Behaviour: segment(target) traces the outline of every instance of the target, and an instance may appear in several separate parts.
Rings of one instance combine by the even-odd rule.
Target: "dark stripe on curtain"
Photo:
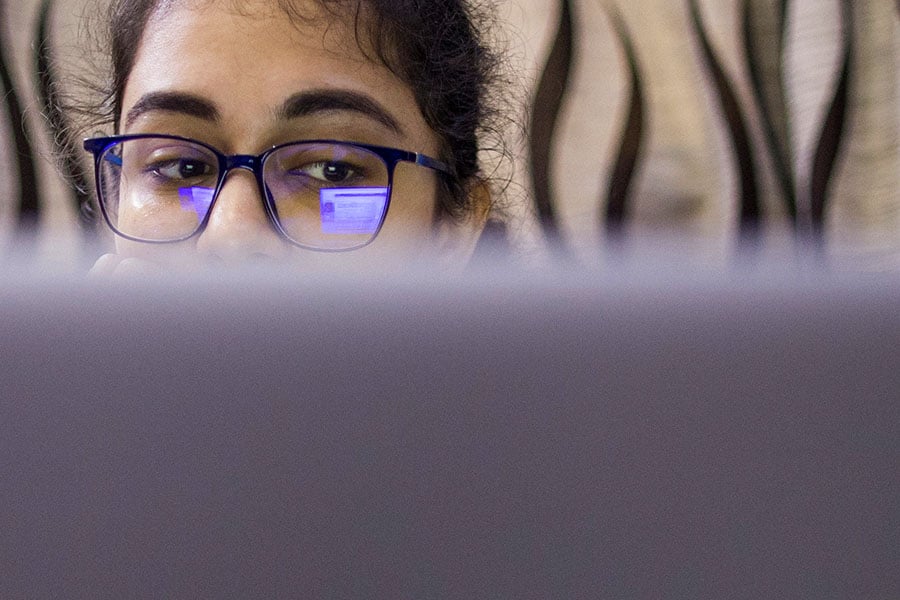
[[[855,41],[853,8],[850,0],[841,0],[843,57],[838,83],[826,117],[815,153],[810,184],[810,200],[812,233],[818,237],[824,233],[826,210],[829,198],[830,186],[835,170],[847,123]]]
[[[530,132],[529,136],[532,180],[535,206],[543,233],[554,253],[562,257],[568,256],[570,252],[562,234],[556,215],[554,190],[550,176],[554,135],[566,92],[574,58],[574,19],[570,0],[560,0],[560,16],[556,34],[538,84],[531,113]]]
[[[638,59],[631,34],[617,9],[610,7],[608,11],[618,41],[625,57],[630,77],[630,87],[628,105],[628,114],[621,134],[618,153],[610,177],[606,201],[605,222],[608,234],[617,237],[621,236],[628,217],[630,192],[642,153],[645,124],[646,105],[644,91],[644,84]]]
[[[734,164],[739,176],[739,225],[742,236],[755,237],[759,232],[762,214],[759,196],[756,170],[753,151],[744,115],[732,85],[717,57],[708,37],[696,0],[687,0],[694,34],[700,46],[705,65],[717,94],[722,112],[732,145]]]
[[[15,163],[20,187],[18,202],[18,225],[20,229],[27,230],[36,226],[39,218],[40,206],[37,189],[37,170],[35,162],[35,153],[32,146],[30,133],[12,77],[12,71],[7,60],[6,49],[6,29],[0,26],[0,83],[6,111],[8,115],[13,137],[14,148],[12,154]],[[6,12],[5,4],[0,0],[0,15]]]
[[[81,160],[82,154],[71,137],[68,120],[60,108],[59,97],[59,81],[53,66],[53,59],[50,38],[50,21],[54,5],[54,0],[43,0],[41,4],[36,34],[35,58],[39,98],[53,138],[55,151],[59,159],[60,166],[66,179],[70,184],[70,200],[79,215],[82,226],[87,230],[97,222],[96,214],[91,205],[89,178]]]

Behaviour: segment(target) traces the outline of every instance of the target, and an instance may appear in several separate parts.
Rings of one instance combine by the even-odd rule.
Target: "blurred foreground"
[[[262,269],[94,280],[79,274],[7,267],[0,290],[0,456],[0,596],[89,598],[156,597],[518,598],[891,598],[900,596],[900,481],[900,278],[791,267],[780,261],[741,262],[728,269],[676,269],[672,263],[631,261],[629,268],[528,270],[503,264],[452,276],[385,268],[304,274]]]

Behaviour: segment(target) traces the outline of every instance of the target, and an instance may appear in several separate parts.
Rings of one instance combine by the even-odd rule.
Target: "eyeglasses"
[[[211,146],[195,140],[171,135],[139,134],[85,139],[83,148],[93,154],[98,200],[104,218],[114,233],[131,240],[153,243],[166,243],[186,240],[204,229],[228,173],[234,169],[247,169],[255,175],[266,212],[273,226],[285,239],[300,247],[324,251],[343,251],[356,249],[371,243],[381,230],[391,202],[395,167],[400,162],[410,162],[450,176],[451,170],[445,163],[418,153],[358,143],[327,140],[298,141],[275,146],[258,155],[226,155]]]

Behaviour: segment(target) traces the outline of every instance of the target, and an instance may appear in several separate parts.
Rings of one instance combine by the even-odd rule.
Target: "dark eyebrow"
[[[307,116],[318,112],[331,111],[351,111],[361,113],[377,121],[396,133],[403,133],[402,127],[392,115],[376,101],[368,96],[360,93],[344,90],[312,90],[298,93],[286,100],[279,112],[279,117],[286,120]]]
[[[163,111],[179,113],[209,121],[215,121],[219,119],[219,111],[213,103],[201,97],[191,94],[180,92],[152,92],[141,97],[127,113],[125,121],[125,128],[130,127],[139,117],[148,112],[155,111]]]

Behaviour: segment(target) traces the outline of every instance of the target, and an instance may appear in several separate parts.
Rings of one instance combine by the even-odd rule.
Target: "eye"
[[[215,170],[214,166],[201,160],[193,159],[171,159],[171,160],[156,162],[150,166],[150,171],[168,180],[186,180],[209,176]]]
[[[321,161],[304,165],[292,170],[294,174],[304,174],[317,180],[342,184],[351,182],[360,179],[363,175],[361,170],[345,162],[333,161]]]

